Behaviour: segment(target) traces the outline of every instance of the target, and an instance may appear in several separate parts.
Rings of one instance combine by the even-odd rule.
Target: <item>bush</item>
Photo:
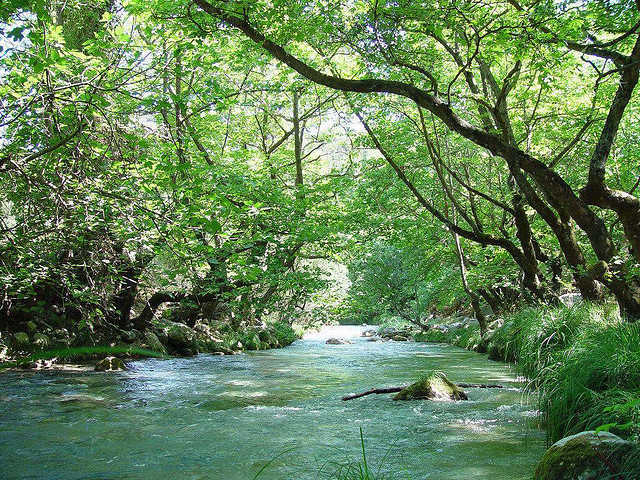
[[[291,326],[287,324],[279,322],[276,322],[271,325],[274,330],[276,338],[281,346],[285,346],[289,345],[299,338],[299,336]]]

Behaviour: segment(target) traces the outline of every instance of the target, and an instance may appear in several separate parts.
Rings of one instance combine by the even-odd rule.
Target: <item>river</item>
[[[393,479],[468,479],[513,480],[531,478],[533,467],[544,451],[544,433],[535,427],[533,405],[526,404],[511,368],[478,354],[450,346],[408,342],[369,342],[359,336],[361,327],[331,327],[282,349],[227,356],[204,355],[164,360],[149,359],[131,362],[129,371],[114,373],[74,372],[11,372],[0,375],[0,479],[201,479],[250,480],[267,462],[271,462],[258,478],[268,480],[331,478],[345,463],[361,459],[360,427],[364,436],[368,465]],[[390,395],[372,395],[344,403],[341,396],[377,387],[406,385],[430,368],[444,371],[453,382],[502,383],[509,389],[468,389],[470,402],[392,401]],[[325,345],[327,336],[352,337],[352,345]]]

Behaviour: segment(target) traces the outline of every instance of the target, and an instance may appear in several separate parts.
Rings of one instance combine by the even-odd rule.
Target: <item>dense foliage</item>
[[[20,331],[31,318],[48,326],[77,329],[84,340],[102,331],[145,330],[160,314],[191,326],[200,321],[229,323],[236,328],[262,324],[266,320],[292,321],[317,311],[336,262],[349,265],[351,288],[345,317],[366,321],[390,313],[423,325],[435,309],[470,303],[484,331],[483,303],[501,311],[518,299],[550,303],[562,289],[576,289],[595,302],[616,298],[625,319],[640,317],[640,201],[637,196],[639,103],[636,87],[640,65],[638,6],[631,2],[445,2],[437,7],[413,2],[81,0],[5,2],[0,10],[2,42],[0,100],[1,147],[0,330]]]

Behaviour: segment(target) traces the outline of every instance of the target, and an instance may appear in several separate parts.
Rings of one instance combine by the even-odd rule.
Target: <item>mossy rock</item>
[[[103,359],[98,362],[95,367],[95,371],[109,371],[126,370],[126,366],[122,360],[116,357],[111,356]]]
[[[444,373],[440,372],[433,372],[407,387],[402,390],[393,397],[393,400],[407,400],[422,399],[445,400],[469,400],[465,392],[447,379]]]
[[[141,347],[150,349],[150,350],[164,354],[167,354],[167,350],[160,340],[156,334],[150,331],[146,331],[143,335]]]
[[[128,331],[122,331],[120,334],[120,338],[121,338],[123,342],[130,344],[134,343],[137,340],[139,332],[135,330],[130,330]]]
[[[14,348],[19,349],[31,349],[31,344],[29,336],[26,332],[16,332],[13,336],[13,344]]]
[[[185,324],[174,322],[170,322],[166,329],[168,344],[170,351],[179,355],[190,356],[195,355],[199,352],[196,335],[196,332]]]
[[[405,342],[409,340],[407,336],[401,335],[395,335],[391,337],[392,340],[401,342]]]
[[[48,336],[44,334],[38,332],[33,335],[33,342],[34,346],[38,349],[44,350],[44,349],[48,348],[51,342]]]
[[[632,444],[609,432],[586,431],[559,440],[548,449],[540,461],[535,471],[534,480],[598,480],[616,473],[611,471],[616,465],[620,465],[623,459],[633,448]]]

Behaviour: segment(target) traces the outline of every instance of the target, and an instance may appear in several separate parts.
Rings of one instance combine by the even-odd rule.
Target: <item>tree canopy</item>
[[[628,320],[640,318],[640,129],[640,99],[637,88],[640,66],[640,6],[635,2],[446,1],[435,4],[405,1],[80,0],[64,1],[6,1],[0,9],[0,132],[0,276],[2,280],[0,327],[10,329],[34,313],[46,320],[94,328],[144,328],[165,308],[189,322],[205,318],[252,324],[274,317],[287,321],[325,316],[335,301],[349,304],[342,314],[366,320],[386,312],[423,324],[431,310],[458,303],[471,303],[482,326],[481,303],[500,310],[517,296],[532,302],[553,301],[559,292],[574,288],[593,302],[614,297]],[[348,296],[336,299],[331,289],[337,264],[348,265],[352,287]]]

